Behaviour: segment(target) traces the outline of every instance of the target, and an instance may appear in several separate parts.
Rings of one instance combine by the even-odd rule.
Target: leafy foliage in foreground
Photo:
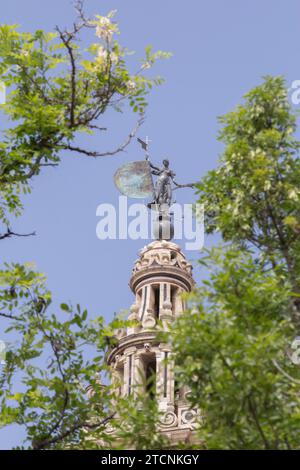
[[[232,241],[258,249],[262,264],[280,268],[289,278],[295,293],[299,293],[300,251],[299,235],[300,231],[300,191],[299,187],[300,161],[298,152],[300,144],[294,135],[296,130],[296,117],[291,111],[283,78],[266,78],[263,84],[250,91],[245,98],[245,104],[238,106],[236,110],[224,116],[220,120],[223,125],[220,138],[226,145],[218,168],[208,173],[198,188],[199,201],[205,205],[206,229],[209,234],[218,230],[225,241]]]
[[[6,103],[0,106],[8,118],[8,128],[2,131],[3,136],[0,145],[0,222],[9,225],[9,213],[20,214],[22,208],[20,193],[30,191],[30,179],[46,166],[56,166],[60,160],[62,150],[67,150],[91,157],[109,156],[121,151],[128,145],[142,121],[147,104],[146,95],[151,87],[162,82],[160,77],[149,79],[144,73],[160,58],[170,56],[162,51],[152,52],[151,46],[147,46],[145,56],[136,72],[132,73],[126,63],[126,57],[129,53],[115,38],[119,32],[117,23],[113,22],[114,10],[106,16],[97,15],[92,19],[86,18],[81,1],[77,5],[78,17],[72,28],[63,30],[57,27],[55,32],[47,33],[39,29],[35,33],[19,32],[17,25],[0,25],[0,81],[8,90]],[[124,103],[128,103],[139,116],[136,128],[130,132],[126,140],[115,149],[107,151],[91,150],[76,144],[76,138],[82,132],[90,134],[104,132],[102,116],[111,108],[121,112]],[[88,34],[89,44],[85,49],[80,43],[84,34]]]
[[[22,193],[30,191],[31,179],[45,167],[58,165],[63,150],[68,150],[87,157],[111,156],[123,150],[129,144],[143,120],[147,104],[146,97],[152,86],[162,83],[162,78],[146,78],[146,71],[153,66],[157,59],[170,57],[161,51],[153,52],[151,46],[146,47],[145,56],[136,72],[131,73],[125,57],[130,53],[117,40],[118,26],[113,20],[115,10],[104,16],[97,15],[91,19],[85,16],[83,2],[79,1],[76,7],[78,15],[70,30],[57,28],[51,34],[40,30],[33,33],[20,32],[17,25],[0,25],[0,83],[7,88],[7,102],[0,107],[8,119],[0,145],[0,224],[6,228],[5,233],[1,227],[0,240],[16,236],[29,236],[16,233],[10,228],[10,215],[20,215],[22,208]],[[80,448],[93,448],[107,445],[112,439],[107,427],[118,415],[130,420],[136,409],[124,400],[116,400],[114,388],[99,383],[99,377],[107,372],[104,356],[114,342],[113,331],[124,323],[117,318],[107,327],[102,317],[96,317],[91,323],[87,318],[87,311],[62,302],[59,312],[53,305],[50,292],[46,288],[44,276],[35,271],[33,265],[4,265],[0,272],[0,317],[7,334],[5,338],[13,337],[14,343],[9,345],[5,365],[1,367],[0,386],[1,415],[0,426],[19,424],[26,429],[26,445],[35,449]],[[138,116],[136,125],[122,144],[108,151],[93,150],[77,145],[76,140],[82,131],[89,134],[105,132],[102,118],[110,108],[120,112],[126,103]],[[145,447],[155,439],[152,433],[142,438]],[[155,420],[154,404],[148,403],[151,409],[148,413]],[[84,36],[90,41],[86,49],[80,42]],[[92,392],[87,399],[87,385]],[[147,415],[147,404],[143,407]]]
[[[1,368],[0,383],[0,394],[1,406],[0,427],[15,424],[25,425],[28,447],[35,449],[67,449],[123,448],[156,449],[161,448],[167,443],[157,432],[158,412],[156,402],[147,396],[138,397],[134,400],[120,397],[112,385],[102,385],[100,376],[108,373],[104,355],[114,343],[114,331],[126,324],[123,320],[115,318],[107,327],[102,317],[98,317],[89,323],[86,310],[63,303],[60,312],[52,312],[51,294],[46,290],[44,277],[33,270],[31,266],[13,265],[0,272],[0,316],[11,321],[7,333],[12,331],[20,338],[8,348],[5,365]]]
[[[177,353],[178,372],[181,382],[191,385],[191,402],[202,410],[205,421],[200,433],[208,448],[227,449],[278,449],[299,448],[300,397],[299,393],[300,371],[291,362],[288,352],[297,331],[290,320],[289,299],[289,285],[279,280],[273,272],[263,273],[258,265],[248,255],[230,248],[224,248],[212,250],[207,260],[202,260],[202,266],[211,270],[210,280],[194,294],[190,301],[194,306],[178,320],[173,335],[173,346]]]
[[[92,323],[87,322],[87,310],[82,311],[78,305],[74,308],[66,304],[62,304],[60,314],[51,312],[51,296],[45,287],[45,279],[29,266],[13,265],[0,272],[0,315],[11,321],[7,333],[13,331],[19,338],[7,351],[5,364],[1,369],[0,387],[1,409],[1,419],[0,424],[4,426],[13,423],[25,425],[27,436],[34,449],[51,448],[57,443],[61,445],[81,439],[83,428],[89,425],[89,419],[92,407],[97,405],[98,423],[105,423],[111,414],[107,409],[109,387],[99,387],[96,379],[98,374],[104,371],[103,359],[109,339],[112,335],[112,328],[104,326],[104,320],[99,316]],[[86,385],[94,386],[96,393],[87,401]],[[88,349],[90,346],[93,359],[89,359]]]
[[[296,121],[290,108],[283,78],[267,77],[264,82],[246,95],[245,103],[221,119],[223,126],[220,137],[225,143],[225,149],[218,168],[207,175],[198,187],[199,202],[205,205],[207,233],[219,231],[227,244],[208,253],[201,261],[203,268],[209,271],[210,279],[188,299],[193,306],[177,323],[171,334],[178,361],[178,373],[181,380],[191,386],[191,402],[200,407],[205,418],[201,433],[208,448],[227,449],[299,449],[300,410],[299,393],[299,366],[291,362],[291,346],[300,329],[299,279],[300,275],[300,198],[299,185],[300,177],[299,142],[295,139]]]

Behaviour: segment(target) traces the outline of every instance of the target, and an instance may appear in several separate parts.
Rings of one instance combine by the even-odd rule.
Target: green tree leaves
[[[300,373],[291,362],[287,352],[297,332],[289,320],[289,299],[288,286],[281,283],[273,272],[263,273],[257,263],[253,262],[250,255],[223,248],[212,252],[208,265],[212,270],[211,280],[194,294],[193,301],[194,307],[177,320],[177,325],[172,334],[174,351],[176,349],[177,373],[181,381],[191,387],[191,403],[199,407],[204,415],[204,424],[199,433],[209,448],[228,449],[275,449],[298,448],[299,438],[299,408],[300,404],[298,389],[274,364],[278,363],[295,378],[299,379]]]
[[[0,147],[0,223],[6,227],[6,232],[0,234],[0,240],[16,235],[10,228],[10,215],[20,215],[22,211],[22,194],[30,191],[31,178],[39,174],[44,167],[58,166],[63,151],[67,150],[89,157],[111,156],[123,150],[130,142],[144,118],[149,90],[163,81],[160,77],[147,78],[146,72],[158,59],[170,57],[168,53],[154,52],[149,45],[146,49],[146,55],[137,71],[131,73],[125,57],[130,54],[117,40],[118,26],[113,20],[114,12],[91,19],[86,18],[81,2],[77,2],[77,19],[71,28],[48,33],[38,29],[35,33],[20,32],[18,25],[0,25],[0,80],[7,88],[7,102],[0,107],[6,115],[9,124],[3,132]],[[146,418],[152,433],[141,434],[139,441],[144,449],[153,442],[157,447],[162,440],[155,434],[156,410],[154,403],[143,403],[144,415],[136,422],[136,407],[124,399],[116,401],[115,391],[112,386],[102,384],[100,378],[107,373],[105,355],[115,340],[115,329],[124,326],[124,321],[116,317],[110,325],[105,325],[101,315],[89,322],[87,310],[62,302],[59,309],[53,307],[51,295],[45,284],[45,278],[30,265],[13,264],[4,266],[0,273],[0,319],[7,322],[6,334],[13,332],[17,339],[7,352],[6,361],[0,372],[0,399],[1,407],[0,426],[18,424],[25,427],[27,436],[26,445],[33,449],[97,448],[111,445],[112,437],[107,428],[117,414],[124,420],[135,424],[135,432],[142,431]],[[103,125],[103,116],[110,108],[120,112],[127,103],[138,116],[136,126],[122,143],[113,150],[93,150],[77,145],[76,138],[79,133],[101,133],[107,129]],[[118,443],[120,448],[133,439],[128,423]],[[85,32],[91,32],[94,38],[86,48],[81,47],[80,39]]]
[[[103,360],[107,348],[106,335],[121,323],[117,320],[105,328],[103,317],[97,317],[93,322],[87,321],[87,311],[64,304],[60,307],[69,317],[62,319],[52,311],[51,294],[46,290],[44,276],[34,271],[31,266],[7,265],[0,273],[0,317],[11,320],[7,332],[14,331],[15,343],[10,345],[6,355],[6,364],[1,368],[0,383],[1,416],[0,421],[1,427],[15,422],[25,426],[30,446],[37,449],[65,446],[75,442],[90,424],[92,410],[97,406],[97,423],[91,426],[91,430],[105,429],[101,423],[110,419],[109,405],[113,391],[109,386],[100,386],[97,378],[99,373],[107,371]],[[94,392],[88,400],[86,386],[92,387]],[[90,360],[89,348],[94,352]],[[16,374],[19,378],[16,382]]]
[[[94,157],[113,155],[125,148],[131,140],[142,121],[147,104],[146,96],[153,84],[159,84],[163,81],[159,78],[149,79],[145,73],[147,68],[152,67],[157,59],[170,56],[160,51],[153,53],[149,45],[146,49],[146,58],[138,71],[132,73],[126,64],[126,56],[130,53],[115,39],[119,27],[112,20],[114,11],[105,16],[98,15],[93,19],[86,18],[82,6],[77,4],[78,17],[71,30],[61,30],[58,26],[53,34],[39,30],[34,33],[20,32],[16,25],[0,25],[0,80],[7,88],[7,102],[1,106],[10,124],[6,131],[2,131],[3,136],[0,148],[0,220],[8,225],[8,214],[12,212],[17,215],[22,211],[20,192],[28,190],[31,178],[36,175],[46,166],[55,166],[59,163],[62,150],[73,151],[85,156]],[[120,111],[127,102],[139,116],[137,126],[123,143],[109,151],[90,150],[76,145],[77,132],[100,133],[107,129],[103,126],[102,116],[110,108]],[[80,46],[81,35],[88,29],[95,35],[95,39],[86,49]]]
[[[208,173],[198,186],[199,202],[205,205],[206,229],[208,233],[220,232],[227,245],[210,251],[200,259],[203,269],[208,270],[211,276],[190,298],[193,307],[180,319],[172,330],[173,346],[177,353],[178,373],[184,383],[191,387],[191,399],[194,406],[199,406],[204,416],[204,424],[200,432],[208,448],[229,449],[280,449],[299,448],[299,368],[291,362],[291,344],[299,332],[300,303],[299,226],[300,217],[299,180],[300,174],[299,143],[294,135],[296,128],[296,119],[289,106],[284,81],[281,77],[266,77],[263,83],[248,93],[243,104],[219,120],[223,126],[219,136],[225,146],[218,168]]]

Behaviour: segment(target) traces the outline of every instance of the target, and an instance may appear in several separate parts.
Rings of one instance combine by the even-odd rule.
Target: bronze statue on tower
[[[150,160],[149,151],[149,141],[147,136],[145,141],[139,138],[137,140],[145,151],[145,161],[131,162],[120,167],[114,175],[114,180],[117,187],[121,193],[129,197],[138,198],[152,198],[151,202],[147,204],[148,208],[157,211],[156,223],[154,227],[154,234],[157,239],[164,239],[169,240],[173,238],[174,234],[174,230],[170,208],[174,202],[172,196],[175,189],[187,187],[194,187],[196,183],[184,184],[178,184],[174,179],[176,175],[170,168],[168,159],[164,159],[162,167],[155,166]],[[152,176],[157,176],[156,182],[154,184]]]

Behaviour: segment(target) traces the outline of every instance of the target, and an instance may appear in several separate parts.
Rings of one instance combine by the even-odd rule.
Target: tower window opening
[[[154,285],[153,288],[153,300],[154,304],[153,307],[154,313],[156,318],[159,318],[159,313],[160,295],[160,286],[158,285]]]
[[[129,373],[128,390],[128,395],[131,395],[132,387],[132,355],[130,355],[129,358]]]
[[[136,302],[139,307],[141,305],[142,297],[142,289],[140,289],[136,294]]]
[[[143,302],[141,316],[141,320],[142,322],[146,309],[147,300],[148,286],[146,286],[144,287]]]
[[[146,387],[146,391],[150,398],[154,399],[155,395],[156,381],[156,360],[155,356],[153,356],[146,362],[145,367],[145,375]]]
[[[167,397],[167,392],[168,374],[168,366],[167,362],[168,358],[168,352],[165,352],[164,355],[164,397]]]
[[[175,399],[177,402],[180,398],[180,386],[178,378],[175,373],[174,387],[174,391]]]
[[[178,287],[174,286],[172,286],[171,289],[171,296],[172,310],[173,316],[175,313],[176,305],[178,293]]]

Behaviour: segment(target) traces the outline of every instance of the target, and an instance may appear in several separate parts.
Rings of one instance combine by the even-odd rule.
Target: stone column
[[[118,361],[111,370],[111,373],[112,383],[119,388],[120,396],[124,396],[124,375],[125,377],[124,370],[124,365],[123,361]]]
[[[165,330],[167,327],[169,322],[172,321],[172,312],[171,291],[171,284],[169,283],[163,283],[161,284],[160,295],[160,314],[159,316]]]
[[[139,319],[139,306],[135,303],[131,306],[130,311],[131,312],[128,318],[129,321],[133,321],[135,323],[134,324],[127,327],[127,335],[135,334],[139,332],[141,328],[141,325]]]
[[[124,369],[124,395],[132,395],[134,387],[134,380],[133,376],[134,364],[134,354],[136,350],[135,346],[127,349],[124,353],[125,358]]]
[[[172,368],[172,364],[169,362],[170,358],[170,349],[166,346],[161,345],[160,350],[156,351],[156,372],[157,380],[156,389],[157,399],[159,403],[159,409],[166,411],[174,411],[174,381]]]
[[[145,301],[143,305],[142,327],[147,330],[147,329],[150,330],[154,328],[156,324],[156,320],[154,308],[155,308],[155,299],[153,287],[151,284],[145,286]]]
[[[135,396],[136,396],[145,392],[144,388],[145,382],[145,371],[144,364],[141,351],[139,351],[134,354],[133,360],[134,358],[133,369],[133,376],[134,388],[133,392]]]
[[[182,314],[184,309],[184,302],[182,298],[182,293],[183,295],[184,291],[182,288],[178,288],[175,295],[174,302],[174,310],[175,316],[178,316]]]
[[[139,317],[141,322],[143,322],[149,303],[150,285],[147,285],[142,288],[142,295],[139,313]]]

